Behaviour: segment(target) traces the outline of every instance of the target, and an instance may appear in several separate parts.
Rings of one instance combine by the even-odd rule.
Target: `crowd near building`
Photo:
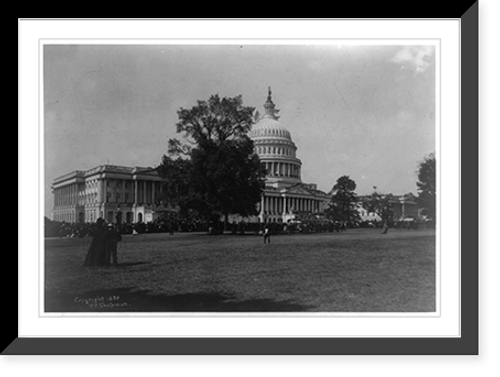
[[[148,223],[156,220],[162,211],[166,210],[161,201],[161,187],[162,181],[155,168],[130,167],[102,165],[85,171],[77,170],[56,178],[52,185],[54,204],[52,215],[52,221],[71,223],[93,222],[102,217],[107,223]],[[315,216],[321,218],[329,204],[332,195],[317,189],[316,183],[306,183],[301,180],[301,161],[297,156],[297,148],[287,128],[279,122],[278,110],[273,102],[270,88],[262,117],[257,113],[256,122],[248,135],[254,142],[255,150],[267,172],[265,187],[258,208],[258,215],[244,218],[237,215],[230,215],[231,223],[265,223],[286,224],[307,216]],[[411,194],[394,196],[392,200],[395,219],[417,218],[419,214],[415,195]],[[359,206],[361,220],[377,220],[377,216]]]

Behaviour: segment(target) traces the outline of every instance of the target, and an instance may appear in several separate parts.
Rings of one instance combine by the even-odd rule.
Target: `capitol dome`
[[[256,123],[249,132],[249,136],[254,142],[255,149],[262,163],[268,172],[267,181],[277,183],[278,181],[287,184],[291,184],[300,182],[300,173],[301,161],[296,156],[297,147],[292,140],[291,135],[287,128],[278,121],[279,117],[276,114],[280,111],[276,109],[271,97],[271,91],[269,87],[267,100],[264,105],[265,113],[263,116],[256,115]]]
[[[289,131],[278,121],[275,118],[271,117],[264,116],[255,124],[249,134],[250,138],[254,139],[259,138],[269,138],[273,137],[280,138],[284,138],[291,141],[291,136]]]

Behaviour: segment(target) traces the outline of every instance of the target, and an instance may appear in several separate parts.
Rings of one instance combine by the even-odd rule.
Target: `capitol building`
[[[108,222],[122,222],[132,223],[153,221],[164,208],[160,200],[161,180],[155,168],[131,167],[108,165],[102,165],[85,171],[77,170],[58,177],[53,181],[52,188],[54,203],[52,214],[52,220],[72,223],[77,222],[93,222],[100,216]],[[323,213],[331,197],[317,188],[316,184],[301,182],[301,161],[297,156],[297,148],[287,128],[279,122],[276,109],[269,89],[267,100],[264,104],[264,114],[258,117],[249,134],[254,143],[256,152],[267,171],[265,187],[258,208],[259,215],[245,218],[237,215],[230,216],[230,221],[265,222],[284,223],[295,218],[301,214],[313,215]]]

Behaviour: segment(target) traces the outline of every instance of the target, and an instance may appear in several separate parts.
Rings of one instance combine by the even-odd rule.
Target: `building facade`
[[[413,193],[408,193],[403,195],[393,195],[389,201],[393,215],[393,221],[413,221],[421,218],[420,211],[417,202],[417,198]],[[377,222],[381,221],[380,216],[372,212],[368,212],[360,203],[358,207],[359,214],[362,221],[373,221]],[[358,198],[361,199],[365,198],[365,195]]]
[[[161,179],[154,168],[126,167],[107,165],[103,165],[84,171],[74,171],[57,178],[53,181],[52,190],[54,197],[54,205],[52,213],[52,220],[72,223],[79,222],[93,222],[100,217],[110,223],[119,222],[135,223],[152,221],[156,216],[156,211],[160,206],[158,199],[161,189]]]
[[[412,220],[418,219],[420,217],[420,213],[417,202],[417,197],[411,193],[406,193],[408,194],[394,196],[392,200],[390,201],[392,206],[394,215],[394,219],[399,221]]]

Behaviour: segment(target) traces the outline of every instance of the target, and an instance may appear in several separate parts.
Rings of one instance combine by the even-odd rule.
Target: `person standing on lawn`
[[[95,266],[101,266],[105,265],[106,257],[105,241],[104,236],[106,224],[103,218],[98,218],[93,226],[91,230],[91,234],[93,237],[91,244],[89,248],[84,262],[84,266],[88,267]]]
[[[387,221],[385,222],[384,222],[382,230],[382,234],[387,234],[388,229],[389,229]]]
[[[264,244],[268,243],[271,243],[270,235],[270,231],[268,226],[266,226],[263,233],[264,243]]]
[[[118,266],[117,255],[117,250],[118,242],[122,241],[122,237],[116,226],[110,224],[107,231],[104,234],[105,251],[106,251],[105,265],[111,265]]]

